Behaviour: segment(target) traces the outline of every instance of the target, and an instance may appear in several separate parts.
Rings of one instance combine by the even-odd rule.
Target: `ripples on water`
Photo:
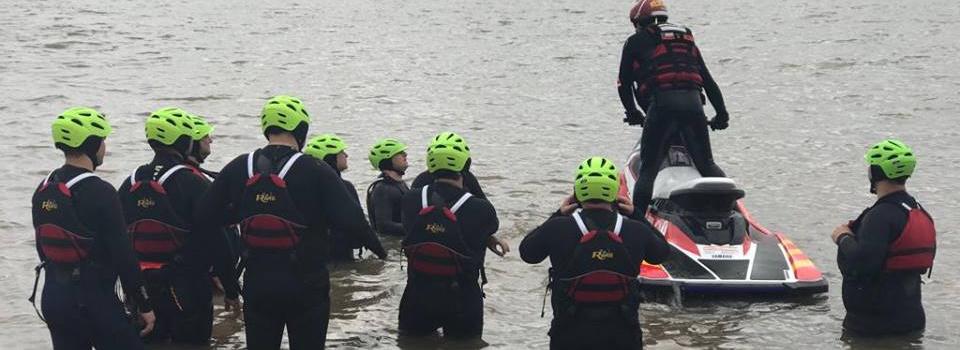
[[[624,158],[640,132],[623,126],[614,84],[621,46],[629,31],[626,0],[529,2],[503,1],[354,1],[343,3],[229,1],[185,2],[19,2],[0,0],[0,105],[3,166],[0,170],[0,348],[48,348],[48,334],[25,301],[36,261],[29,219],[29,195],[39,179],[60,162],[49,142],[47,120],[69,105],[84,104],[103,109],[116,128],[101,175],[116,184],[130,168],[150,157],[141,135],[144,113],[164,105],[178,105],[207,116],[217,127],[211,164],[215,169],[237,154],[262,145],[255,115],[266,97],[280,92],[302,96],[314,112],[313,132],[339,132],[348,139],[353,169],[345,175],[363,189],[375,175],[363,161],[364,148],[385,135],[397,137],[411,144],[412,173],[422,169],[421,153],[429,136],[446,128],[463,132],[474,147],[477,170],[502,219],[501,234],[516,247],[523,234],[543,220],[565,193],[573,166],[588,155]],[[826,274],[832,285],[829,295],[791,302],[697,301],[643,305],[646,341],[651,348],[868,348],[889,347],[955,348],[958,341],[957,263],[958,193],[956,130],[960,85],[958,31],[959,5],[949,0],[919,1],[852,0],[844,2],[674,0],[669,3],[675,21],[693,27],[712,72],[722,86],[732,115],[732,128],[712,136],[717,162],[747,190],[747,205],[764,224],[789,233]],[[933,277],[924,287],[928,326],[923,339],[897,339],[868,342],[841,340],[840,324],[843,314],[830,230],[871,202],[860,157],[867,144],[894,134],[911,144],[922,158],[910,188],[938,220],[941,249]],[[402,262],[393,241],[394,255],[385,263],[369,259],[335,268],[330,347],[477,347],[480,343],[451,343],[436,339],[396,342],[396,309],[403,286]],[[485,340],[493,348],[546,347],[549,318],[538,318],[546,266],[527,266],[513,253],[505,259],[490,257]],[[220,314],[216,328],[218,347],[242,348],[241,324]]]

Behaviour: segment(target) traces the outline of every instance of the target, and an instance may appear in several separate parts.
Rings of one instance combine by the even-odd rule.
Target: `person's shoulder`
[[[631,235],[638,234],[655,233],[655,229],[650,223],[645,220],[637,220],[623,216],[623,221],[622,230],[621,234],[626,234]]]
[[[99,176],[95,174],[94,175],[83,179],[76,183],[72,189],[82,191],[86,195],[99,194],[116,195],[117,193],[116,187]]]

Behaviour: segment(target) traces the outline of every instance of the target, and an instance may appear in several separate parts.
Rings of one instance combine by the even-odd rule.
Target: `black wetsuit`
[[[554,318],[550,327],[551,349],[638,349],[642,347],[642,335],[638,310],[640,302],[639,284],[631,285],[632,293],[625,304],[610,312],[579,309],[573,311],[574,302],[565,294],[555,288],[551,300]],[[568,265],[582,235],[574,219],[556,212],[543,224],[526,235],[519,247],[520,257],[527,263],[537,264],[549,257],[553,269],[563,269]],[[647,222],[630,219],[625,219],[620,234],[624,245],[636,267],[644,260],[656,265],[664,260],[670,255],[670,246]],[[599,209],[586,209],[580,214],[602,227],[612,227],[616,217],[612,211]]]
[[[845,329],[856,333],[882,335],[917,331],[925,328],[925,315],[921,300],[921,278],[923,271],[886,272],[884,267],[889,247],[903,232],[908,216],[901,203],[915,205],[915,199],[904,191],[889,194],[881,198],[857,218],[850,227],[854,234],[841,236],[838,245],[838,264],[843,277],[842,296],[847,313],[843,323]]]
[[[331,228],[330,233],[331,237],[331,260],[336,261],[350,261],[354,260],[354,250],[364,247],[373,251],[377,251],[379,249],[383,249],[380,241],[372,229],[368,230],[366,234],[368,237],[364,240],[359,239],[342,230]],[[343,184],[348,192],[355,201],[358,206],[360,205],[360,199],[356,188],[350,181],[343,179]],[[364,246],[362,242],[377,242],[375,247]]]
[[[481,187],[475,175],[468,170],[463,170],[462,175],[464,188],[474,196],[485,199],[487,198]],[[411,187],[416,189],[433,183],[435,179],[433,175],[427,171],[422,171],[414,180]]]
[[[194,173],[189,167],[173,173],[163,185],[175,214],[191,230],[184,235],[185,240],[177,255],[177,260],[161,269],[144,271],[144,275],[157,317],[157,321],[154,331],[145,339],[149,342],[162,341],[171,338],[176,342],[206,344],[211,337],[213,321],[212,286],[210,282],[210,272],[212,267],[224,287],[226,297],[236,299],[239,293],[239,285],[236,279],[235,264],[229,243],[222,227],[199,226],[194,223],[193,211],[202,195],[211,184],[202,174]],[[158,153],[149,164],[137,168],[136,177],[137,181],[148,179],[156,180],[170,168],[184,163],[181,156],[167,153]],[[131,182],[128,176],[117,190],[121,198],[130,195]]]
[[[658,90],[640,94],[637,84],[643,84],[644,74],[642,70],[647,66],[660,39],[645,29],[641,29],[627,39],[624,45],[620,63],[618,91],[622,104],[628,114],[635,113],[637,105],[646,112],[646,118],[641,138],[641,157],[642,163],[639,176],[633,191],[633,202],[644,212],[652,196],[653,184],[667,150],[667,146],[675,136],[681,135],[698,170],[704,177],[725,177],[723,171],[714,163],[700,89],[680,89]],[[697,54],[702,87],[718,115],[726,118],[727,112],[720,89],[710,74],[701,56]]]
[[[89,262],[77,269],[78,275],[74,277],[74,269],[47,262],[41,307],[46,318],[51,335],[54,349],[142,349],[143,345],[136,331],[127,317],[114,289],[118,275],[127,298],[142,312],[151,311],[137,261],[127,236],[125,224],[116,190],[108,183],[99,178],[88,178],[79,182],[71,188],[73,204],[82,225],[90,231],[96,243],[89,257]],[[66,181],[89,170],[67,165],[53,172],[51,179]],[[32,202],[34,226],[41,206],[35,195]],[[49,261],[38,246],[41,261]]]
[[[292,349],[319,349],[324,348],[329,315],[329,275],[326,265],[329,252],[328,227],[348,232],[363,240],[369,229],[362,210],[346,189],[334,170],[321,162],[309,161],[302,156],[292,166],[284,179],[293,204],[306,220],[307,229],[302,233],[297,249],[310,254],[299,254],[296,261],[274,259],[251,255],[245,258],[244,290],[243,288],[245,326],[247,346],[251,349],[276,349],[281,345],[283,331],[286,326]],[[195,216],[208,226],[219,227],[238,223],[240,219],[237,210],[248,179],[247,156],[242,154],[227,164],[197,207]],[[281,164],[296,151],[287,146],[269,145],[258,152],[276,164]],[[377,242],[370,241],[362,243],[368,247],[376,246]],[[385,257],[386,251],[375,251],[378,256]]]
[[[415,336],[427,335],[442,327],[445,336],[458,337],[476,337],[482,335],[483,327],[483,294],[479,280],[488,240],[499,229],[499,221],[494,207],[487,200],[475,197],[469,198],[456,213],[463,240],[473,260],[480,262],[475,266],[466,268],[463,274],[458,277],[454,287],[444,281],[439,281],[414,273],[408,268],[407,284],[401,300],[399,314],[399,327],[401,334]],[[412,230],[412,225],[422,208],[421,191],[411,191],[404,196],[402,204],[405,230]],[[449,207],[467,192],[462,189],[440,182],[430,185],[430,191],[439,194]]]
[[[410,190],[406,183],[407,182],[394,180],[388,176],[381,174],[376,181],[371,184],[368,188],[367,195],[367,207],[370,224],[374,230],[383,235],[396,236],[404,236],[404,232],[401,220],[401,204],[403,196]]]

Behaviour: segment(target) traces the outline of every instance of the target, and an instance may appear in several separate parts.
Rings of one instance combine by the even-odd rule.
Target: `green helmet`
[[[169,146],[173,145],[180,137],[187,136],[192,140],[195,136],[195,132],[190,118],[190,114],[180,108],[172,107],[166,107],[157,110],[150,114],[146,121],[145,126],[146,137],[148,141],[156,141],[162,144]]]
[[[446,170],[456,172],[462,171],[470,157],[470,150],[464,139],[456,133],[450,132],[442,132],[433,139],[427,150],[427,165],[429,173],[433,173],[439,170]]]
[[[897,139],[887,139],[872,146],[865,155],[865,159],[869,165],[879,167],[888,179],[896,179],[912,175],[916,165],[916,159],[911,148]]]
[[[310,139],[305,147],[303,152],[316,158],[323,160],[326,156],[340,153],[346,149],[347,147],[341,138],[333,134],[323,134]]]
[[[57,117],[52,124],[52,134],[55,144],[60,144],[72,148],[78,148],[91,136],[106,138],[112,131],[111,126],[102,114],[92,108],[84,107],[74,107],[66,110]]]
[[[389,138],[380,140],[372,146],[368,158],[374,169],[379,169],[379,164],[384,160],[389,159],[406,150],[408,146],[397,140]]]
[[[203,116],[193,115],[192,114],[187,116],[193,127],[194,133],[192,137],[194,141],[199,141],[208,136],[214,131],[214,127],[204,120]]]
[[[305,123],[309,124],[310,118],[308,113],[300,100],[295,97],[283,95],[279,95],[271,98],[262,109],[261,118],[261,122],[262,130],[265,132],[268,127],[275,126],[287,131],[294,131],[301,123]]]
[[[607,202],[615,202],[619,193],[620,181],[620,176],[617,168],[612,161],[602,157],[592,157],[582,162],[577,169],[574,187],[576,199],[581,202],[589,200],[601,200]]]

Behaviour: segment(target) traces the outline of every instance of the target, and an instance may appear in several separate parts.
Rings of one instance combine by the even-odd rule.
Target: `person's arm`
[[[360,239],[369,228],[362,209],[357,201],[349,194],[340,177],[331,167],[321,162],[297,162],[308,168],[308,172],[317,183],[315,196],[320,199],[320,213],[303,213],[307,215],[322,215],[333,229],[339,230]]]
[[[659,233],[650,223],[645,220],[635,220],[642,233],[641,233],[644,238],[644,261],[645,261],[651,264],[659,264],[665,261],[671,255],[671,249],[669,244],[666,240],[664,236]]]
[[[704,91],[717,114],[718,117],[724,118],[728,118],[728,114],[722,93],[718,85],[710,73],[701,55],[699,55],[700,72],[703,82]]]
[[[397,236],[403,236],[404,234],[402,223],[393,221],[394,205],[400,205],[402,200],[402,194],[397,188],[382,183],[374,187],[372,201],[373,201],[375,217],[374,216],[375,224],[380,233]]]
[[[521,242],[519,249],[520,256],[523,261],[530,264],[537,264],[548,258],[551,248],[551,243],[555,242],[555,237],[550,237],[551,234],[555,235],[559,234],[556,223],[561,221],[552,216],[539,226],[527,234]]]
[[[364,230],[362,234],[357,238],[361,245],[365,247],[382,259],[386,258],[387,254],[379,238],[372,229],[368,225],[368,229]],[[349,181],[343,179],[343,183],[348,193],[355,201],[358,206],[360,203],[358,193],[354,185]],[[365,217],[363,221],[367,221]]]
[[[94,222],[97,244],[102,246],[109,256],[109,262],[118,274],[124,293],[138,309],[139,313],[146,313],[152,311],[144,285],[144,281],[139,268],[139,264],[127,235],[126,224],[122,214],[122,208],[116,190],[109,184],[102,181],[88,181],[89,189],[84,191],[83,202],[77,206],[95,208],[93,212],[100,216]]]
[[[188,224],[194,228],[192,234],[205,252],[209,254],[214,273],[219,279],[224,288],[225,297],[234,300],[238,298],[240,289],[235,268],[235,263],[226,234],[221,226],[196,225],[198,219],[190,217]],[[186,202],[188,209],[187,213],[193,213],[195,208],[200,205],[201,197],[211,186],[207,181],[196,174],[186,171],[182,171],[177,174],[179,178],[177,183],[182,187],[180,188],[187,197]]]
[[[630,49],[632,40],[635,36],[631,36],[624,44],[622,51],[619,69],[617,85],[619,97],[625,112],[629,115],[637,112],[637,104],[634,97],[634,85],[635,79],[633,69],[633,63],[635,60]]]
[[[202,230],[215,230],[233,224],[229,213],[231,205],[230,186],[230,182],[244,183],[240,180],[247,177],[246,163],[246,155],[236,157],[219,172],[219,176],[208,187],[198,201],[193,210],[195,227]]]
[[[893,204],[881,203],[868,212],[864,217],[855,233],[851,234],[843,234],[838,237],[837,242],[840,251],[846,258],[846,274],[866,278],[874,276],[882,272],[885,258],[889,245],[902,230],[906,224],[907,214]]]

